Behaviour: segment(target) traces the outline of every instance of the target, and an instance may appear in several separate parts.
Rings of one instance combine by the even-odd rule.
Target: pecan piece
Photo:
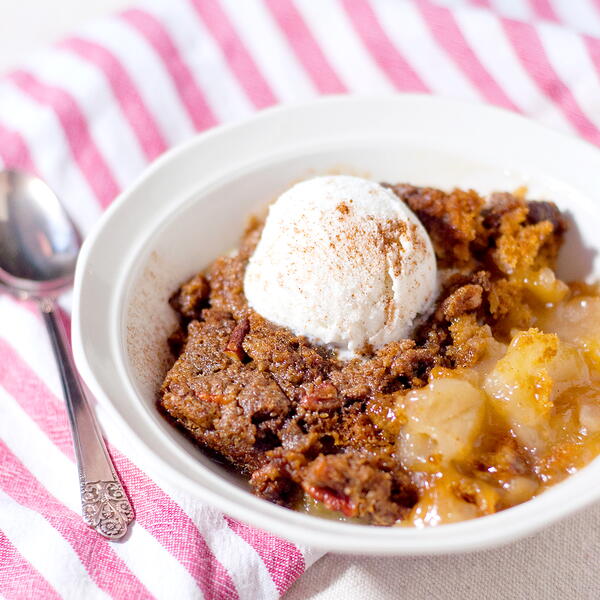
[[[246,355],[242,345],[244,339],[250,329],[250,324],[248,318],[244,318],[236,324],[230,336],[225,348],[224,353],[229,357],[238,362],[242,362]]]
[[[348,517],[353,517],[357,515],[357,508],[355,504],[347,495],[339,494],[327,487],[320,487],[310,486],[305,488],[305,492],[316,500],[323,503],[328,509],[341,512]]]
[[[342,399],[338,396],[338,392],[335,386],[329,382],[323,382],[306,392],[305,396],[301,399],[300,405],[307,410],[312,411],[322,411],[326,412],[334,410],[340,407],[342,403]]]
[[[468,284],[460,287],[456,290],[442,302],[436,314],[439,319],[444,318],[450,321],[455,318],[474,310],[478,309],[482,303],[482,298],[483,290],[482,286],[475,284]]]
[[[568,224],[564,216],[554,203],[543,201],[528,201],[527,204],[528,211],[527,222],[531,224],[536,224],[542,221],[549,221],[553,226],[554,232],[561,236],[568,228]]]

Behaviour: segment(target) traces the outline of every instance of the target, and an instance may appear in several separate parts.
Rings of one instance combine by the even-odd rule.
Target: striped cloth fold
[[[530,116],[552,127],[600,144],[600,1],[594,0],[150,0],[143,4],[77,32],[0,79],[0,166],[24,168],[40,175],[56,191],[85,235],[108,205],[155,158],[174,145],[217,124],[240,119],[273,104],[302,102],[323,94],[416,91],[491,103]],[[127,544],[109,544],[81,523],[74,454],[58,377],[43,325],[34,307],[0,295],[0,598],[151,598],[268,599],[280,597],[320,554],[242,524],[161,481],[153,481],[143,468],[144,460],[98,407],[112,455],[136,509],[137,520]],[[64,318],[68,324],[68,297]]]

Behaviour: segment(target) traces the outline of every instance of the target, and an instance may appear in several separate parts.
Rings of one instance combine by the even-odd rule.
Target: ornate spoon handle
[[[63,325],[57,317],[54,302],[44,300],[40,304],[45,323],[51,339],[53,349],[59,368],[71,426],[78,467],[82,505],[82,515],[85,522],[103,536],[109,539],[117,539],[123,537],[127,531],[128,524],[133,520],[133,510],[114,468],[99,430],[97,422],[88,402],[79,379],[69,347]]]

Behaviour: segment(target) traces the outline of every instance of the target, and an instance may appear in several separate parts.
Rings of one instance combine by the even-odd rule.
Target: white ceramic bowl
[[[205,501],[248,523],[300,543],[345,553],[394,554],[441,553],[486,547],[521,537],[599,498],[600,460],[545,493],[522,505],[489,517],[428,529],[370,527],[325,520],[284,509],[252,496],[244,482],[215,464],[159,415],[155,407],[156,393],[166,369],[168,352],[165,341],[176,321],[166,299],[180,283],[237,243],[245,218],[301,177],[334,171],[363,174],[377,180],[400,181],[444,187],[472,186],[482,192],[528,186],[533,197],[554,199],[577,223],[564,248],[559,271],[569,279],[598,275],[600,264],[594,252],[600,245],[600,208],[595,199],[600,190],[600,152],[595,148],[498,109],[415,95],[401,95],[380,99],[332,97],[305,106],[268,110],[245,122],[214,129],[167,153],[149,168],[138,181],[115,201],[84,245],[76,274],[73,322],[73,341],[77,365],[88,386],[147,452],[153,475],[173,482]]]

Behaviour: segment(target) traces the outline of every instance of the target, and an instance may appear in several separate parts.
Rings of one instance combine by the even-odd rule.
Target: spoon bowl
[[[0,281],[20,295],[39,297],[59,294],[69,288],[72,282],[77,258],[81,244],[81,236],[57,197],[47,184],[35,176],[15,170],[0,171]]]

